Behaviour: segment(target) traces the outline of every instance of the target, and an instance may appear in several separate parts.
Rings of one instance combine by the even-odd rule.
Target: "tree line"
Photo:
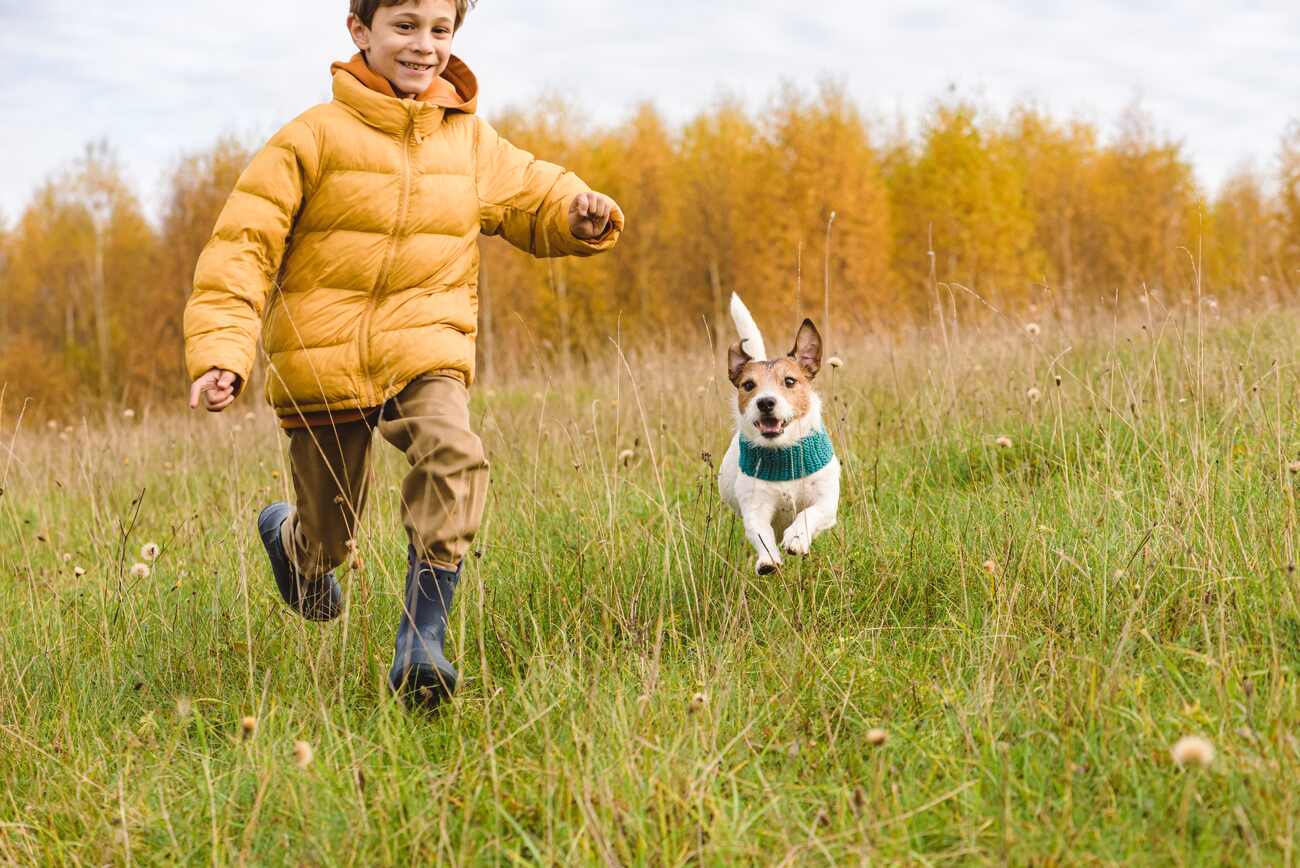
[[[788,87],[757,109],[725,98],[676,127],[648,104],[617,125],[598,127],[561,99],[503,113],[492,121],[513,143],[571,168],[625,206],[629,229],[615,253],[590,260],[534,261],[489,238],[482,247],[480,362],[485,377],[504,377],[539,360],[572,362],[606,347],[612,335],[628,346],[662,347],[728,332],[725,303],[732,290],[741,292],[762,323],[831,315],[835,336],[886,329],[932,316],[937,306],[976,304],[1011,312],[1049,297],[1066,308],[1102,297],[1149,292],[1283,297],[1300,284],[1300,124],[1292,124],[1267,168],[1242,167],[1215,191],[1201,190],[1182,144],[1158,133],[1150,117],[1132,109],[1105,131],[1090,121],[1058,118],[1030,103],[999,114],[961,100],[938,101],[917,124],[873,122],[835,85],[810,93]],[[9,399],[34,398],[46,413],[66,412],[86,400],[143,401],[176,397],[184,387],[180,320],[197,257],[229,191],[253,152],[249,144],[225,137],[206,150],[181,157],[167,170],[161,210],[150,218],[107,145],[99,144],[39,188],[16,221],[0,227],[0,375]]]

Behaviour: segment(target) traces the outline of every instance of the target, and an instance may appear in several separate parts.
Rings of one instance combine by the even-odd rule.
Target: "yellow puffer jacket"
[[[610,232],[595,241],[578,240],[569,230],[568,211],[573,197],[589,189],[578,177],[510,145],[474,113],[478,84],[467,66],[453,57],[443,78],[452,85],[418,100],[400,100],[369,88],[345,65],[334,65],[333,101],[309,110],[276,134],[241,175],[198,262],[194,290],[184,314],[187,364],[192,380],[213,368],[230,370],[246,381],[253,366],[259,330],[268,359],[267,398],[281,416],[378,406],[420,375],[444,372],[472,382],[474,373],[479,233],[503,235],[513,245],[536,256],[593,254],[614,247],[623,227],[623,215],[615,212]]]

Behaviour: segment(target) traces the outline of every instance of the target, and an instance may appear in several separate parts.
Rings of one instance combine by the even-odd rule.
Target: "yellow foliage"
[[[882,136],[837,85],[810,92],[788,86],[756,109],[726,97],[676,126],[650,104],[639,105],[621,124],[596,126],[562,98],[549,97],[496,117],[493,124],[515,144],[570,168],[624,205],[628,229],[614,253],[585,261],[532,261],[492,239],[483,240],[480,291],[480,372],[488,379],[537,365],[609,355],[609,337],[644,351],[669,351],[685,342],[728,341],[727,297],[739,291],[778,346],[804,315],[819,320],[834,352],[835,338],[955,311],[985,311],[975,295],[1010,313],[1045,301],[1063,305],[1155,289],[1173,295],[1191,293],[1199,276],[1205,294],[1280,293],[1294,288],[1300,275],[1300,123],[1292,126],[1281,145],[1276,179],[1243,170],[1228,180],[1210,201],[1198,188],[1181,145],[1157,134],[1149,117],[1130,110],[1109,134],[1081,120],[1058,120],[1036,105],[1020,105],[1001,118],[964,102],[938,102],[912,134]],[[130,398],[180,393],[181,381],[179,323],[198,253],[251,150],[225,138],[206,151],[185,156],[170,169],[157,228],[149,224],[107,146],[98,145],[38,191],[15,225],[0,228],[0,381],[53,407],[87,397]]]

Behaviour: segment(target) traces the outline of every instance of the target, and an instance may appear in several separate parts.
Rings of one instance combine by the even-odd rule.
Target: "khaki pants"
[[[418,556],[434,567],[455,571],[465,556],[481,522],[488,482],[488,466],[481,440],[470,429],[467,386],[448,376],[429,376],[415,380],[383,406],[377,426],[384,439],[404,452],[411,466],[401,489],[403,522]],[[295,568],[306,577],[318,577],[346,561],[367,496],[372,427],[366,420],[335,425],[290,430],[290,459],[296,498],[296,512],[283,524],[282,537]]]

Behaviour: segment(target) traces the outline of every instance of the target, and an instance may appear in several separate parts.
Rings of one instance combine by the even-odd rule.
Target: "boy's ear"
[[[743,349],[745,341],[743,340],[729,347],[729,378],[733,385],[738,386],[740,377],[745,366],[752,361],[752,357]]]
[[[365,25],[356,14],[349,14],[347,20],[347,26],[355,46],[362,52],[368,51],[370,42],[370,28]]]
[[[811,319],[805,319],[797,335],[795,345],[789,354],[804,371],[810,379],[814,378],[820,369],[823,349],[821,336]]]

